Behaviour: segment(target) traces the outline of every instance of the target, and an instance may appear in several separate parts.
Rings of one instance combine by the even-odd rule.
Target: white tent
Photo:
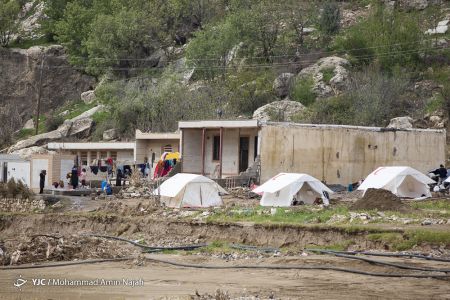
[[[219,193],[228,194],[225,190],[215,182],[210,179],[200,175],[183,173],[179,173],[165,181],[159,188],[154,191],[154,195],[160,195],[161,202],[165,204],[168,207],[202,207],[221,206],[223,203],[222,199]]]
[[[365,191],[369,188],[382,189],[388,190],[399,197],[418,198],[423,196],[427,197],[431,197],[431,193],[428,184],[436,183],[432,179],[418,171],[410,167],[401,166],[395,167],[379,167],[369,175],[367,177],[358,189]]]
[[[294,200],[308,204],[312,204],[318,198],[323,199],[324,204],[328,205],[328,200],[324,195],[324,190],[328,193],[333,193],[330,189],[317,179],[307,174],[293,173],[280,173],[252,191],[256,193],[264,193],[260,203],[263,206],[270,206],[287,207],[292,205]]]

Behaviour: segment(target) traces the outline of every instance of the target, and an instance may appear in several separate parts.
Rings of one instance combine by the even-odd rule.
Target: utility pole
[[[40,110],[40,106],[42,90],[43,72],[43,68],[45,59],[45,55],[44,54],[41,60],[40,71],[40,76],[38,94],[37,102],[36,119],[35,132],[36,136],[38,134],[39,124]]]

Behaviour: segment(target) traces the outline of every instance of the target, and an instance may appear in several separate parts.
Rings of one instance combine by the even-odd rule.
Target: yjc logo
[[[40,278],[36,279],[32,279],[33,285],[36,286],[45,286],[46,284],[46,279],[41,279],[43,278],[39,279]]]
[[[23,280],[22,275],[19,275],[19,279],[18,277],[14,283],[14,286],[20,290],[21,290],[22,286],[28,281],[24,279]]]

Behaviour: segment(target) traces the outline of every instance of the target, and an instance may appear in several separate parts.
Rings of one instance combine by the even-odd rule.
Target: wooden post
[[[201,155],[202,159],[202,164],[201,175],[204,175],[205,173],[205,145],[206,141],[205,140],[206,132],[206,128],[203,128],[202,131],[202,147],[201,151],[202,151]]]
[[[222,157],[223,151],[223,127],[220,128],[219,146],[219,179],[223,178],[222,177],[222,169],[223,161]]]

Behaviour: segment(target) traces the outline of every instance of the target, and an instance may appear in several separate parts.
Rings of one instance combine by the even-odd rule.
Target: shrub
[[[322,12],[320,16],[319,22],[319,26],[322,32],[326,34],[334,34],[338,32],[340,27],[340,10],[338,4],[334,2],[325,2],[323,6]]]
[[[314,81],[312,77],[310,78],[297,80],[295,83],[290,95],[290,96],[293,101],[297,101],[301,103],[306,106],[308,106],[315,102],[316,96],[312,89],[313,89]]]
[[[64,122],[64,118],[62,116],[56,115],[58,116],[50,116],[46,119],[45,124],[45,128],[47,132],[49,132],[55,130]]]
[[[11,178],[7,183],[7,191],[8,195],[13,196],[11,197],[16,198],[17,194],[18,194],[17,185],[14,179],[15,178]]]

